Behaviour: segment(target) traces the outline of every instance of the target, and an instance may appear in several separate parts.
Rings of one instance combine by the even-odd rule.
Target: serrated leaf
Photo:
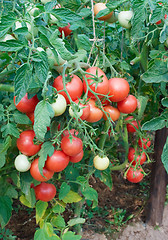
[[[138,119],[141,119],[143,115],[146,108],[147,104],[149,98],[146,96],[138,96],[138,99],[140,107],[138,109]]]
[[[48,203],[47,202],[39,201],[36,203],[36,221],[37,225],[39,222],[43,217],[45,213],[48,206]]]
[[[86,199],[92,201],[93,201],[93,203],[92,208],[96,207],[98,204],[98,194],[96,190],[88,186],[86,188],[82,189],[81,188],[81,192]]]
[[[19,124],[31,124],[32,123],[28,117],[27,116],[27,115],[22,113],[18,111],[15,111],[13,115],[15,122]]]
[[[164,107],[168,107],[168,97],[166,97],[162,99],[161,102]]]
[[[15,188],[15,187],[11,185],[11,187],[9,184],[8,188],[4,189],[6,190],[4,194],[6,196],[10,197],[12,199],[13,198],[17,199],[18,197],[18,193]]]
[[[40,151],[39,152],[39,159],[38,164],[39,170],[41,175],[43,176],[43,168],[45,164],[46,159],[47,161],[47,156],[51,156],[50,157],[52,156],[54,152],[54,148],[51,142],[44,142],[41,147]]]
[[[24,43],[21,42],[16,40],[9,40],[5,42],[0,42],[0,51],[1,51],[14,52],[12,51],[16,52],[20,50],[25,46]]]
[[[0,223],[2,228],[4,228],[4,227],[9,221],[12,214],[12,203],[11,199],[7,196],[0,196]]]
[[[15,123],[7,123],[7,124],[2,126],[1,128],[2,136],[5,137],[9,135],[13,136],[17,138],[18,138],[20,134],[19,133],[19,132]]]
[[[44,100],[42,100],[36,105],[35,112],[35,118],[34,129],[37,139],[42,142],[44,141],[44,138],[47,131],[47,127],[50,126],[51,118],[55,117],[54,116],[54,112],[50,104]]]
[[[107,8],[101,10],[96,14],[96,18],[99,18],[103,16],[108,15],[111,11]]]
[[[31,176],[29,171],[25,172],[20,172],[20,187],[22,192],[26,195],[27,195],[29,194],[30,186],[32,182],[32,176]]]
[[[14,81],[15,92],[14,94],[16,97],[15,103],[18,104],[19,101],[20,103],[20,100],[24,97],[27,92],[28,87],[30,82],[31,82],[32,74],[33,74],[32,71],[32,65],[31,67],[28,63],[24,63],[23,65],[19,67],[20,68],[16,71],[16,75]]]
[[[77,193],[70,190],[68,194],[61,200],[66,203],[71,203],[78,202],[82,200],[82,197]]]
[[[66,232],[62,237],[62,240],[73,240],[71,239],[75,240],[79,240],[83,237],[79,235],[75,235],[75,234],[76,233],[70,231]]]
[[[70,190],[70,186],[66,183],[65,182],[63,183],[62,184],[60,188],[59,196],[59,200],[61,200],[68,194]]]
[[[63,19],[64,22],[68,24],[68,23],[81,20],[81,16],[68,9],[64,8],[56,8],[58,9],[54,9],[53,8],[52,13],[56,18],[60,18]]]
[[[58,217],[53,217],[51,221],[54,226],[55,227],[60,229],[65,228],[66,225],[65,222],[64,218],[60,215],[56,216]]]
[[[73,226],[77,224],[81,224],[85,223],[85,219],[83,218],[75,218],[70,220],[66,223],[70,226]]]
[[[52,209],[53,212],[56,213],[60,214],[64,212],[65,211],[65,207],[63,206],[66,204],[61,204],[61,202],[59,203],[57,203]]]
[[[0,168],[1,168],[5,165],[6,161],[6,152],[2,150],[4,150],[4,145],[0,143]]]
[[[51,11],[52,11],[52,9],[56,6],[57,2],[57,0],[53,0],[51,1],[46,3],[45,6],[45,10],[46,12]]]
[[[90,41],[88,37],[84,34],[79,34],[78,37],[78,47],[79,49],[83,49],[87,51],[90,51],[91,47],[92,46]]]
[[[167,173],[168,173],[168,157],[167,159],[168,153],[168,136],[165,144],[163,148],[163,151],[161,157],[162,162]]]
[[[154,118],[151,120],[144,123],[142,127],[142,130],[154,131],[164,128],[166,123],[165,121],[166,120],[160,117],[155,117],[157,118]]]
[[[48,74],[49,67],[48,62],[47,54],[46,53],[42,51],[43,52],[37,52],[36,55],[33,56],[33,60],[34,60],[33,64],[35,71],[35,78],[36,76],[38,80],[42,83],[44,83],[46,81]]]
[[[17,19],[15,14],[12,12],[9,13],[11,14],[2,17],[1,19],[0,26],[0,38],[4,36],[13,25],[16,20]]]

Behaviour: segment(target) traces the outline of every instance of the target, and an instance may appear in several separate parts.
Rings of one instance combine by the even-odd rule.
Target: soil
[[[98,179],[92,177],[90,181],[90,185],[97,190],[99,198],[99,205],[96,210],[92,209],[86,205],[82,210],[83,215],[86,219],[86,223],[82,227],[82,240],[111,240],[115,239],[122,240],[134,240],[138,239],[149,240],[166,240],[168,233],[168,207],[166,205],[163,222],[163,226],[156,230],[154,228],[145,225],[145,207],[149,194],[149,178],[150,174],[146,176],[142,182],[137,184],[133,184],[124,179],[122,173],[117,172],[112,175],[114,185],[113,183],[112,191]],[[14,204],[14,208],[11,220],[6,228],[11,229],[17,240],[32,240],[37,227],[35,219],[35,211],[33,210],[28,211],[28,209],[16,201]],[[149,166],[146,172],[150,172]]]

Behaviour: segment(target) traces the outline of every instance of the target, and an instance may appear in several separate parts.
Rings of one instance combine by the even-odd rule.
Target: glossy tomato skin
[[[102,94],[107,95],[109,91],[109,82],[105,74],[100,68],[96,67],[90,67],[92,68],[88,68],[86,71],[88,74],[85,75],[87,79],[87,81],[91,90],[98,94]],[[97,76],[97,77],[101,79],[101,83],[100,81],[97,85],[97,83],[93,82],[93,76],[89,74],[90,73]],[[96,99],[95,95],[92,92],[88,91],[88,96],[89,98]],[[85,80],[83,77],[83,82],[84,90],[85,94],[87,90],[87,85]],[[97,96],[100,98],[101,98],[105,96],[99,95]],[[95,80],[96,82],[96,77]],[[98,82],[98,79],[97,80]]]
[[[150,147],[151,143],[150,139],[149,138],[145,139],[147,138],[142,138],[142,141],[141,138],[139,138],[138,143],[138,144],[141,148],[146,149]]]
[[[56,193],[56,189],[54,185],[52,184],[47,183],[43,182],[42,183],[34,187],[35,194],[36,198],[36,200],[40,200],[46,202],[50,201],[55,197]]]
[[[70,29],[70,25],[68,22],[68,25],[64,27],[59,27],[58,29],[60,32],[60,37],[62,37],[62,30],[64,33],[65,37],[66,37],[72,33],[72,30]]]
[[[82,151],[83,147],[83,144],[81,139],[77,137],[72,135],[72,139],[68,138],[71,136],[68,135],[66,136],[64,136],[61,141],[61,148],[64,153],[69,156],[74,156],[78,154],[78,153]]]
[[[50,157],[48,156],[46,163],[45,161],[45,166],[48,170],[56,172],[58,172],[62,171],[68,166],[69,162],[69,156],[66,155],[63,151],[55,150],[52,156]]]
[[[41,143],[40,145],[35,145],[33,141],[33,140],[35,136],[35,132],[32,130],[27,130],[22,132],[17,140],[17,146],[20,152],[25,155],[28,156],[32,156],[38,153],[41,147]]]
[[[34,160],[31,165],[30,169],[30,173],[33,178],[38,181],[43,182],[47,181],[53,177],[54,173],[54,171],[51,171],[46,168],[47,167],[43,167],[43,173],[44,177],[41,175],[39,169],[38,164],[39,158],[38,158]]]
[[[36,106],[39,101],[36,94],[35,96],[34,96],[30,99],[28,99],[28,95],[26,92],[26,94],[16,106],[15,102],[16,96],[14,96],[14,103],[16,107],[20,112],[25,113],[29,113],[34,112]]]
[[[131,123],[127,123],[127,130],[128,132],[132,132],[132,133],[137,131],[137,129],[139,129],[138,123],[137,122],[134,118],[133,116],[130,116],[126,118],[125,121],[125,122],[129,121]],[[131,122],[128,120],[133,120]],[[140,120],[139,123],[140,125]]]
[[[101,157],[98,155],[94,157],[93,162],[95,168],[101,171],[107,169],[109,165],[110,162],[108,157],[107,156]]]
[[[135,111],[137,107],[137,101],[136,97],[132,95],[128,95],[125,99],[117,103],[117,107],[120,112],[124,113],[129,114]]]
[[[120,115],[120,113],[118,109],[113,107],[114,106],[108,105],[104,107],[104,110],[111,119],[113,121],[115,121],[119,119]],[[107,119],[107,115],[106,117],[105,113],[103,113],[103,117],[106,121]]]
[[[78,76],[74,75],[72,76],[71,77],[71,81],[67,83],[66,84],[66,88],[72,100],[73,101],[74,101],[81,97],[81,96],[83,92],[83,83],[82,81]],[[55,79],[53,85],[53,87],[57,89],[57,91],[59,91],[64,89],[63,83],[63,79],[61,75],[60,75],[56,78]],[[62,93],[61,91],[60,94],[64,96],[68,104],[70,103],[69,99],[67,95],[63,90]]]
[[[135,149],[133,148],[129,148],[128,157],[129,162],[134,166],[134,165],[138,164],[142,165],[146,160],[146,154],[144,152],[139,155],[135,156]]]
[[[103,115],[103,114],[102,110],[97,107],[96,106],[95,100],[91,99],[90,99],[88,103],[89,103],[90,107],[90,113],[88,117],[87,116],[86,121],[91,122],[91,123],[96,122],[102,119]]]
[[[94,13],[95,17],[101,10],[103,10],[107,8],[105,3],[96,3],[94,6]],[[98,18],[98,19],[104,21],[102,20],[107,20],[108,19],[112,16],[113,12],[110,12],[110,13],[104,16]]]
[[[136,169],[132,167],[131,166],[127,172],[126,177],[129,182],[136,183],[140,182],[143,178],[144,174],[143,173],[142,167],[141,169],[140,167]]]
[[[81,161],[83,157],[84,153],[83,150],[76,155],[72,156],[69,158],[70,162],[77,163]]]
[[[83,113],[80,117],[80,119],[85,120],[87,117],[88,119],[88,117],[90,113],[90,105],[89,104],[85,104],[79,103],[79,100],[76,100],[75,103],[79,104],[79,106],[83,111]]]
[[[121,78],[113,78],[109,79],[109,96],[112,96],[109,99],[113,102],[118,102],[123,100],[128,96],[129,92],[130,89],[129,84],[125,79]]]

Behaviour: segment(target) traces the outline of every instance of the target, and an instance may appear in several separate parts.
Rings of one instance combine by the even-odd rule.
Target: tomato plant
[[[149,138],[145,139],[147,138],[141,138],[143,139],[139,138],[138,143],[139,147],[144,148],[142,149],[146,149],[150,147],[151,146],[151,142]]]
[[[142,181],[142,180],[144,176],[142,168],[140,168],[140,167],[136,169],[132,167],[130,167],[127,172],[126,177],[128,181],[133,183],[137,183],[141,181]]]
[[[46,202],[50,201],[55,197],[56,193],[56,189],[54,185],[49,183],[41,182],[43,183],[41,183],[38,185],[34,187],[35,195],[37,200],[40,200]]]
[[[69,156],[68,156],[62,151],[55,150],[52,156],[48,157],[46,162],[45,165],[46,168],[51,171],[58,172],[62,171],[68,166],[69,160]]]
[[[126,123],[127,129],[127,131],[132,133],[138,131],[136,130],[140,128],[139,127],[140,121],[138,125],[138,122],[136,120],[135,121],[133,116],[130,116],[126,118],[125,121],[127,124]],[[127,123],[128,122],[130,123]]]
[[[129,162],[133,165],[139,164],[142,165],[146,160],[146,154],[144,152],[140,151],[140,155],[136,155],[138,154],[138,150],[137,148],[136,152],[134,148],[129,148],[128,157]]]

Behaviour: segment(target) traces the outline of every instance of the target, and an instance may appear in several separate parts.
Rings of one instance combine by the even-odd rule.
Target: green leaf
[[[18,197],[18,193],[15,188],[14,186],[10,185],[6,188],[5,189],[4,195],[10,197],[12,200],[12,198],[17,199]]]
[[[65,182],[63,183],[62,184],[60,188],[59,196],[59,200],[61,200],[68,194],[70,190],[70,186],[66,183]]]
[[[86,199],[89,200],[93,201],[93,203],[92,208],[96,207],[98,204],[98,194],[96,190],[88,186],[86,188],[82,189],[81,188],[81,192]]]
[[[8,31],[13,25],[15,22],[17,18],[15,14],[12,12],[9,13],[11,14],[2,17],[1,19],[0,26],[0,38],[2,38]]]
[[[159,39],[161,43],[163,43],[167,40],[168,34],[168,27],[166,23],[165,23],[163,28],[161,32],[160,33],[160,39]]]
[[[79,235],[75,235],[75,233],[70,231],[66,232],[64,235],[63,233],[62,240],[73,240],[71,239],[75,240],[79,240],[83,237]]]
[[[1,121],[4,115],[4,108],[2,104],[0,104],[0,121]]]
[[[166,97],[162,99],[161,102],[164,107],[168,107],[168,97]]]
[[[54,117],[54,112],[50,104],[44,100],[41,100],[37,105],[35,111],[35,118],[34,129],[37,139],[42,142],[44,141],[44,138],[47,131],[47,127],[50,126],[51,118]]]
[[[13,136],[17,138],[18,138],[20,134],[19,133],[19,132],[15,123],[7,123],[7,124],[2,126],[1,128],[2,136],[5,137],[9,135]]]
[[[4,145],[0,143],[0,168],[1,168],[5,165],[6,161],[6,152],[2,150],[4,150]]]
[[[55,227],[59,229],[65,228],[65,225],[66,227],[65,221],[63,217],[59,215],[60,216],[54,217],[53,217],[51,221],[54,226]]]
[[[76,218],[72,219],[67,222],[69,226],[73,226],[77,224],[81,224],[85,223],[85,219],[83,218]]]
[[[110,190],[112,190],[112,186],[113,186],[111,173],[109,169],[108,170],[102,171],[101,174],[100,180],[107,186],[108,186]]]
[[[48,11],[52,11],[52,9],[56,6],[57,2],[57,0],[53,0],[51,1],[46,3],[45,6],[45,11],[47,12]]]
[[[142,130],[154,131],[164,128],[166,123],[165,121],[166,120],[161,117],[157,117],[155,118],[154,118],[151,120],[144,123],[142,127]]]
[[[43,217],[45,213],[48,206],[48,203],[47,202],[39,201],[36,203],[36,221],[37,225],[39,222]]]
[[[34,208],[34,206],[36,202],[35,193],[34,194],[34,189],[30,189],[30,187],[27,195],[21,195],[19,199],[22,204],[30,208]]]
[[[90,51],[91,47],[91,43],[88,37],[84,34],[79,34],[78,37],[78,47],[79,49],[83,49],[87,51]]]
[[[16,52],[22,49],[25,45],[25,44],[19,41],[15,40],[9,40],[6,42],[0,42],[0,51],[1,51],[14,52],[12,51]]]
[[[0,223],[2,228],[4,228],[4,227],[9,221],[12,214],[12,203],[11,199],[7,196],[0,196]]]
[[[138,119],[141,119],[142,118],[147,105],[147,103],[149,98],[146,96],[138,96],[139,103],[140,107],[138,109]]]
[[[54,236],[49,236],[44,228],[43,229],[39,229],[35,232],[34,239],[35,240],[40,240],[38,239],[43,240],[61,240],[59,237],[54,234],[52,235]]]
[[[63,19],[64,22],[68,24],[68,23],[81,20],[81,16],[68,9],[64,8],[56,8],[58,9],[54,9],[53,8],[52,13],[56,18],[60,18]]]
[[[112,10],[114,10],[119,7],[120,7],[123,2],[125,2],[125,0],[117,0],[113,1],[111,1],[105,5]]]
[[[167,63],[165,62],[161,62],[163,61],[156,60],[152,66],[142,75],[142,80],[147,83],[153,83],[168,82],[168,72]]]
[[[96,16],[96,18],[99,18],[103,16],[108,15],[111,11],[107,8],[100,10]]]
[[[163,151],[161,157],[162,162],[167,173],[168,173],[168,157],[167,159],[168,153],[168,136],[165,144],[163,148]]]
[[[49,67],[48,62],[47,54],[43,51],[41,52],[37,52],[37,53],[33,55],[33,64],[35,72],[35,78],[36,78],[40,81],[38,82],[44,83],[46,81],[48,74]]]
[[[16,71],[16,75],[14,81],[15,92],[14,94],[16,97],[16,103],[17,105],[19,101],[20,103],[20,100],[24,97],[27,92],[28,87],[30,82],[31,82],[32,74],[32,65],[31,67],[28,63],[24,63],[24,64],[20,66],[18,70]]]
[[[52,156],[54,152],[54,148],[51,142],[44,142],[41,147],[40,151],[39,152],[39,157],[40,155],[38,163],[39,170],[41,175],[43,176],[43,168],[45,164],[46,159],[47,161],[47,156]]]
[[[28,117],[27,116],[27,115],[22,113],[18,111],[15,111],[13,115],[14,119],[17,124],[31,124],[32,123]]]
[[[30,186],[32,182],[32,176],[31,176],[29,171],[25,172],[20,172],[20,187],[22,192],[26,195],[28,195],[30,190]]]
[[[63,202],[68,203],[73,203],[78,202],[82,200],[82,197],[77,193],[70,190],[68,194],[62,199]]]
[[[52,209],[53,212],[56,213],[60,214],[64,212],[65,211],[65,207],[60,204],[62,203],[57,203]]]

